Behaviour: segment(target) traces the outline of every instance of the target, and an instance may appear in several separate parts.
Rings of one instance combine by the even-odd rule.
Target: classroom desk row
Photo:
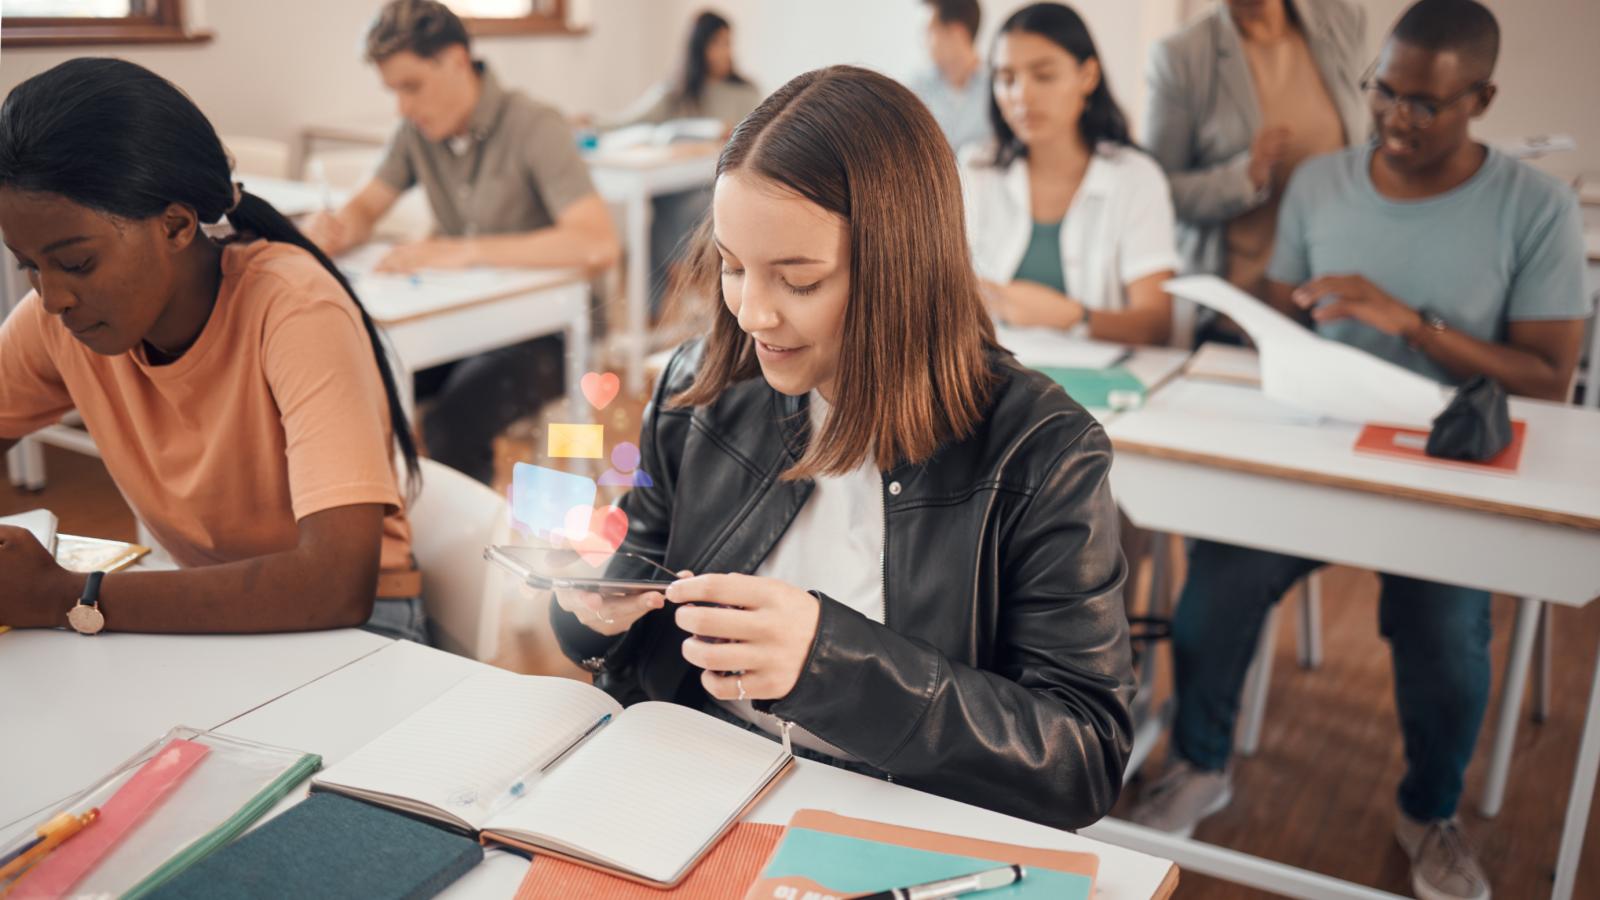
[[[361,747],[485,665],[408,642],[393,642],[357,630],[315,634],[254,637],[178,637],[108,634],[89,639],[63,632],[18,632],[0,636],[0,683],[16,684],[41,671],[52,671],[51,690],[22,698],[24,706],[7,717],[26,726],[0,745],[0,771],[8,781],[0,792],[0,845],[50,807],[109,770],[175,725],[186,724],[228,735],[320,754],[329,766]],[[1040,847],[1095,853],[1101,858],[1097,896],[1109,900],[1169,897],[1179,876],[1170,861],[805,760],[748,814],[749,821],[783,824],[799,808],[819,808],[890,823]],[[529,863],[515,854],[497,850],[443,895],[449,898],[508,898],[515,894]],[[305,797],[303,788],[278,806],[277,813]]]

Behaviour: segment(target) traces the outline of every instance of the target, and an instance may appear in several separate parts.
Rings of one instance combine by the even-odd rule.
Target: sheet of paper
[[[316,782],[418,800],[479,827],[517,778],[548,761],[603,715],[621,713],[621,708],[608,695],[584,683],[557,677],[521,676],[497,670],[474,674],[337,765],[318,776]]]
[[[1128,355],[1128,349],[1120,345],[1072,337],[1056,329],[1040,328],[1022,328],[1001,326],[996,329],[998,342],[1011,351],[1023,365],[1031,367],[1047,366],[1061,368],[1100,369],[1115,365]]]
[[[1262,391],[1273,398],[1323,416],[1356,423],[1373,422],[1426,429],[1447,404],[1452,391],[1434,381],[1358,349],[1320,337],[1254,297],[1213,276],[1192,276],[1168,281],[1165,290],[1227,315],[1248,333],[1260,352]]]
[[[0,517],[0,525],[5,525],[19,527],[32,533],[42,546],[54,554],[58,525],[57,517],[47,509],[37,509],[10,516]]]

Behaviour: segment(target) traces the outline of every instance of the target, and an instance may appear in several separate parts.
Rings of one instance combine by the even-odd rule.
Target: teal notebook
[[[483,848],[473,840],[383,809],[337,795],[316,794],[208,857],[146,896],[156,900],[249,900],[273,898],[393,898],[397,900],[422,900],[436,895],[483,859]]]
[[[1070,397],[1088,409],[1129,409],[1142,405],[1146,386],[1123,366],[1114,366],[1102,369],[1049,367],[1041,366],[1036,369],[1062,387]]]
[[[815,810],[799,810],[791,820],[783,838],[758,879],[745,894],[745,900],[775,900],[809,896],[851,896],[963,876],[1009,864],[1022,864],[1027,873],[1023,880],[1008,887],[982,892],[984,900],[1090,900],[1099,859],[1091,854],[1046,850],[971,839],[866,821]]]

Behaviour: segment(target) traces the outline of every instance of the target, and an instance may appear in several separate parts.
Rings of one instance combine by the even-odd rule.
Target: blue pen
[[[525,795],[533,784],[592,735],[611,720],[612,715],[608,713],[580,733],[571,743],[556,756],[544,764],[518,777],[491,807],[488,815],[492,816],[511,803]]]

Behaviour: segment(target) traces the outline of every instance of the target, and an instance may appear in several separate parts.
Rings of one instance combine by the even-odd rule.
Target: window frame
[[[588,27],[575,27],[568,23],[568,15],[570,8],[569,0],[529,0],[530,11],[525,15],[513,17],[460,17],[472,37],[531,36],[576,36],[588,34]]]
[[[137,0],[144,12],[125,17],[6,17],[0,21],[0,48],[21,48],[89,46],[123,44],[195,44],[209,42],[215,34],[208,30],[190,30],[186,25],[182,0]]]

